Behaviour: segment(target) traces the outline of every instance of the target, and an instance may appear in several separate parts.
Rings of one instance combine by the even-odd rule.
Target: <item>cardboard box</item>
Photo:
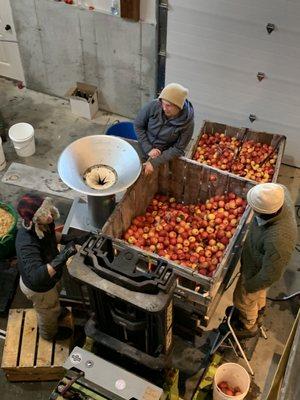
[[[99,109],[98,102],[98,94],[97,87],[89,84],[77,82],[76,86],[70,88],[65,96],[70,98],[71,111],[75,114],[88,119],[92,119],[95,115]]]

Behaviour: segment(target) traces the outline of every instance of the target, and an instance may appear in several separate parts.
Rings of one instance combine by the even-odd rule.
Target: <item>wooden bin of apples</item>
[[[188,153],[187,157],[209,166],[230,172],[243,178],[262,183],[267,182],[276,182],[285,146],[286,137],[283,135],[252,131],[245,128],[238,128],[214,122],[205,121],[202,127],[199,135]]]
[[[162,166],[150,176],[141,175],[134,185],[130,188],[107,221],[103,228],[104,233],[126,242],[129,246],[134,246],[141,252],[149,257],[161,257],[167,259],[179,276],[190,281],[186,288],[192,289],[194,302],[209,304],[227,271],[234,252],[235,246],[245,233],[243,229],[250,218],[250,210],[246,205],[246,193],[254,184],[221,171],[217,171],[185,158],[180,158]]]

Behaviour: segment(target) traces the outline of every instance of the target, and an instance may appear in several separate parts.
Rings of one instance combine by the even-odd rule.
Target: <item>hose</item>
[[[294,298],[295,297],[300,296],[300,291],[298,291],[290,295],[280,298],[275,298],[267,297],[268,300],[273,301],[286,301]]]

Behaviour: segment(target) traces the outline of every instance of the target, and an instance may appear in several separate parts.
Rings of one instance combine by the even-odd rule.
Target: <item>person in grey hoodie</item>
[[[170,83],[162,91],[158,99],[153,100],[140,110],[134,122],[134,126],[142,152],[142,158],[145,174],[148,175],[154,171],[154,168],[176,157],[184,155],[184,151],[190,140],[193,134],[194,124],[194,112],[192,104],[187,100],[188,90],[181,85],[176,83]]]

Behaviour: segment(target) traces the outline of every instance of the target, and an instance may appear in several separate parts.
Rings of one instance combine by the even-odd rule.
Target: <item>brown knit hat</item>
[[[174,104],[181,109],[183,109],[184,103],[187,97],[189,92],[188,89],[177,83],[170,83],[164,88],[159,96],[159,99],[162,99],[168,101],[173,104]]]

